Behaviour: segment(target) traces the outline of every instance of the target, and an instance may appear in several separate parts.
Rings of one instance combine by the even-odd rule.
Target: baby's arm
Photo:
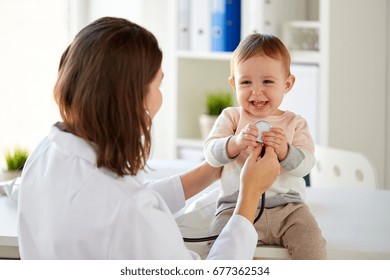
[[[227,112],[226,108],[217,119],[209,135],[204,143],[204,150],[205,160],[212,166],[216,167],[220,167],[231,161],[226,151],[227,143],[232,135],[234,135],[234,120]]]
[[[234,160],[238,154],[239,154],[240,150],[235,150],[236,148],[237,141],[236,132],[240,116],[239,108],[235,107],[230,107],[223,110],[221,114],[216,121],[211,132],[207,138],[204,143],[204,152],[206,161],[211,165],[215,167],[219,167],[224,165]],[[240,139],[238,143],[242,142]],[[231,148],[230,145],[234,145]]]
[[[314,149],[314,143],[310,134],[306,121],[300,117],[295,118],[293,134],[289,136],[291,143],[288,143],[287,136],[284,130],[280,128],[273,127],[270,132],[263,132],[263,140],[266,145],[273,147],[283,170],[297,177],[302,177],[308,174],[315,164]]]
[[[255,141],[258,136],[258,128],[253,124],[248,124],[238,133],[236,132],[240,117],[238,108],[231,107],[222,111],[221,115],[218,118],[210,134],[204,144],[205,160],[211,165],[215,167],[220,167],[234,160],[241,152],[249,147],[256,147],[260,145]]]
[[[280,163],[283,170],[288,173],[294,176],[299,177],[303,177],[309,173],[315,164],[315,158],[313,154],[307,150],[300,147],[295,147],[289,144],[289,151],[287,157]]]

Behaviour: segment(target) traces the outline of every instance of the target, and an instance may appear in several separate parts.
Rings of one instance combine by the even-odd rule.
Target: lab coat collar
[[[82,138],[75,135],[69,132],[65,131],[64,126],[62,122],[57,122],[52,126],[50,131],[48,137],[53,143],[59,147],[59,150],[79,158],[81,158],[89,162],[97,168],[96,163],[96,153],[92,145],[88,142]],[[143,172],[140,172],[135,176],[128,175],[121,178],[116,174],[112,172],[105,168],[102,168],[102,171],[108,175],[118,180],[127,182],[135,180],[140,186],[143,186],[144,178]]]
[[[65,131],[63,124],[64,123],[58,122],[53,125],[51,129],[48,137],[54,144],[59,146],[60,150],[81,158],[92,163],[92,164],[96,165],[96,153],[91,144],[79,137],[69,132]]]

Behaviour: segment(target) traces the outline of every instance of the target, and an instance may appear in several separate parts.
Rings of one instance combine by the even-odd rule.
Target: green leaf
[[[27,150],[25,149],[19,148],[15,148],[13,152],[7,151],[5,154],[6,163],[7,165],[8,171],[11,171],[22,170],[27,159],[29,154]]]
[[[210,115],[218,116],[225,108],[233,106],[233,102],[232,95],[230,92],[226,92],[223,91],[219,92],[210,92],[206,97],[207,114]]]

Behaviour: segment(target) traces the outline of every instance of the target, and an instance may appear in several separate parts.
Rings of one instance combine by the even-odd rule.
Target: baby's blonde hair
[[[231,59],[230,65],[231,73],[231,77],[234,78],[235,65],[248,59],[255,56],[266,56],[283,61],[285,68],[287,76],[291,75],[290,70],[291,58],[288,50],[278,37],[268,34],[259,34],[257,33],[249,35],[243,40],[240,43],[235,50]]]

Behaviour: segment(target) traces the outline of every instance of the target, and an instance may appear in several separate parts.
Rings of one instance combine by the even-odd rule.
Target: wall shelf
[[[233,53],[229,52],[201,52],[183,51],[179,51],[177,55],[179,59],[190,59],[209,60],[216,60],[229,61]]]
[[[329,0],[265,0],[262,4],[267,5],[266,20],[273,19],[276,24],[272,24],[267,27],[271,32],[260,31],[275,34],[286,43],[282,35],[283,24],[289,22],[292,27],[318,29],[318,46],[302,51],[298,43],[290,48],[292,63],[318,67],[318,105],[315,109],[318,115],[318,144],[358,151],[368,156],[377,167],[381,186],[389,188],[390,183],[389,178],[390,154],[382,151],[390,151],[388,138],[389,132],[389,114],[387,109],[389,103],[388,92],[388,79],[389,60],[384,59],[389,43],[389,6],[386,0],[369,1],[365,0],[347,0],[343,1]],[[155,157],[172,158],[178,157],[177,148],[185,146],[194,147],[182,139],[200,139],[200,132],[198,118],[204,109],[203,100],[206,91],[218,89],[229,90],[229,64],[231,53],[223,53],[195,52],[178,50],[177,30],[178,26],[178,5],[181,0],[173,0],[159,1],[149,0],[144,2],[146,24],[157,36],[164,52],[164,70],[166,74],[163,85],[164,105],[156,120],[155,131],[156,137]],[[248,20],[249,16],[248,10],[244,10],[243,20]],[[298,5],[304,12],[295,13]],[[360,127],[364,127],[368,130],[362,134]],[[376,83],[362,83],[374,79]],[[247,4],[251,0],[241,0]],[[369,105],[367,98],[372,98]],[[378,137],[370,137],[379,133]],[[387,121],[382,116],[387,116]]]

